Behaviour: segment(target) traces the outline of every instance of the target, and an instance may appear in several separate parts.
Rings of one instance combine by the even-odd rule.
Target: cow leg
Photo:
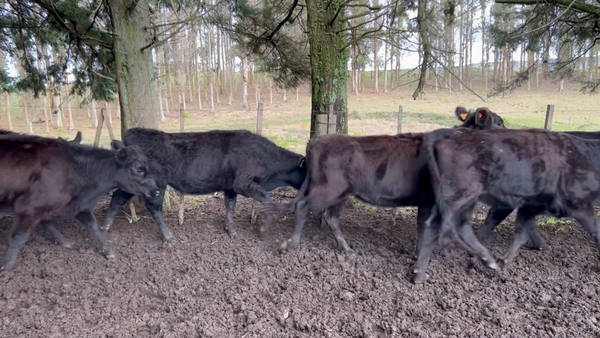
[[[529,240],[531,241],[531,245],[527,247],[532,250],[536,250],[543,251],[548,250],[550,247],[544,240],[539,233],[534,221],[530,224],[528,224],[528,230]]]
[[[235,188],[236,192],[240,193],[261,203],[270,203],[271,201],[269,193],[265,189],[259,185],[255,184],[251,184],[244,187],[239,187],[239,186]],[[271,213],[265,213],[264,216],[263,222],[259,228],[259,232],[261,236],[265,234],[266,231],[270,226],[272,222],[273,216]]]
[[[576,219],[592,237],[594,241],[600,250],[600,222],[597,216],[595,215],[593,205],[585,208],[580,209],[577,213],[573,213],[572,217]]]
[[[423,225],[423,232],[421,238],[418,242],[418,251],[416,265],[413,271],[414,274],[413,283],[418,284],[424,283],[428,278],[427,272],[429,260],[438,239],[442,218],[437,208],[430,209],[430,215]]]
[[[302,230],[305,224],[307,213],[308,215],[309,207],[306,200],[301,200],[296,203],[295,214],[295,223],[293,231],[292,237],[286,241],[282,243],[280,247],[280,251],[283,251],[291,249],[299,244],[300,239]]]
[[[80,223],[82,223],[92,238],[96,240],[99,245],[100,252],[108,258],[114,258],[114,254],[112,254],[105,232],[101,231],[98,226],[97,221],[94,215],[91,211],[87,210],[88,211],[83,211],[77,214],[75,217]]]
[[[163,198],[166,190],[161,189],[159,196],[151,199],[145,199],[145,206],[150,212],[155,222],[159,227],[163,236],[164,240],[168,242],[173,240],[174,237],[164,221],[162,212],[163,202]]]
[[[60,245],[60,246],[68,249],[72,249],[74,247],[73,243],[66,239],[56,228],[52,222],[48,221],[42,221],[41,224],[42,226],[46,231],[52,238],[56,244]]]
[[[323,218],[329,226],[336,240],[339,249],[344,252],[350,251],[352,250],[345,240],[341,233],[339,226],[339,218],[342,210],[344,206],[345,201],[343,201],[336,205],[327,208],[323,214]]]
[[[40,221],[39,217],[27,215],[18,215],[10,234],[9,241],[9,246],[4,263],[0,269],[4,271],[8,271],[13,269],[17,258],[22,248],[30,237],[32,231],[39,222]]]
[[[459,215],[461,216],[458,217],[456,225],[458,226],[458,235],[461,243],[467,251],[481,259],[487,267],[496,270],[500,268],[495,260],[487,248],[481,244],[475,235],[471,226],[470,221],[472,215],[472,211],[475,205],[473,205],[465,209],[468,209]]]
[[[134,195],[119,189],[114,192],[112,196],[110,205],[108,211],[107,211],[103,222],[101,227],[102,231],[107,232],[112,225],[117,213],[124,204],[131,199]],[[161,192],[165,192],[161,190]]]
[[[491,207],[487,214],[485,222],[482,228],[478,232],[478,236],[482,244],[488,246],[490,238],[496,227],[507,217],[512,213],[513,209],[502,209]]]
[[[498,225],[512,213],[513,209],[500,209],[493,206],[489,211],[483,226],[479,231],[478,236],[482,244],[486,246],[489,244],[489,240],[493,232]],[[533,250],[548,250],[549,247],[540,235],[535,225],[528,228],[529,238],[531,241],[531,245],[529,248]]]
[[[425,224],[431,215],[433,206],[418,206],[417,223],[417,233],[416,237],[415,254],[414,252],[415,257],[418,257],[418,253],[420,249],[420,243],[422,240],[426,226]],[[400,208],[396,208],[393,210],[397,210]]]
[[[515,236],[513,241],[511,245],[505,254],[501,259],[504,268],[506,268],[516,257],[521,246],[526,243],[529,238],[529,227],[535,227],[535,221],[536,213],[530,211],[522,208],[518,210],[515,222]]]
[[[234,237],[236,233],[234,227],[234,222],[233,218],[235,206],[236,205],[237,195],[235,191],[231,190],[224,190],[224,201],[226,209],[226,222],[225,229],[230,237]]]

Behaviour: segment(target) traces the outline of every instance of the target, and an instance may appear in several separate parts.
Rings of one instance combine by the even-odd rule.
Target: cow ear
[[[75,138],[74,138],[72,142],[77,143],[81,143],[82,139],[82,135],[81,131],[78,131]]]
[[[125,166],[127,163],[128,156],[127,149],[123,148],[121,149],[120,149],[116,152],[115,157],[118,164],[122,166]]]
[[[125,147],[124,143],[118,140],[112,140],[111,142],[111,146],[114,150],[118,150],[126,148]]]
[[[461,106],[458,106],[455,111],[455,114],[458,119],[463,122],[466,121],[470,114],[468,110],[467,112],[467,109]]]
[[[478,108],[475,112],[475,119],[476,125],[484,125],[489,118],[490,118],[491,112],[486,108]]]

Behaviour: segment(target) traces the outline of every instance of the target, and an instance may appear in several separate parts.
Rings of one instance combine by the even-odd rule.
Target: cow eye
[[[141,167],[140,166],[137,170],[138,173],[140,174],[144,174],[145,172],[145,168]]]

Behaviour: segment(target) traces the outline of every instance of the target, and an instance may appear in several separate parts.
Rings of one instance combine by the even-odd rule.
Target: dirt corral
[[[56,246],[38,229],[25,247],[13,271],[0,273],[0,337],[407,337],[597,337],[600,333],[598,254],[593,242],[576,222],[553,227],[541,226],[539,230],[552,248],[546,252],[523,250],[506,272],[491,272],[461,250],[435,251],[430,266],[430,281],[417,287],[408,281],[407,274],[413,263],[412,255],[415,230],[414,212],[403,212],[397,226],[392,227],[390,210],[359,207],[343,212],[342,231],[355,252],[343,254],[335,250],[335,242],[328,228],[318,229],[315,217],[309,218],[299,247],[280,256],[277,252],[279,244],[290,236],[294,216],[278,215],[268,235],[261,239],[255,226],[250,226],[250,200],[239,197],[235,219],[238,236],[231,240],[224,231],[224,208],[222,198],[205,197],[200,204],[187,202],[186,220],[183,226],[177,226],[176,208],[164,215],[178,240],[164,245],[159,231],[145,210],[137,209],[143,220],[131,225],[121,211],[109,235],[117,258],[106,260],[93,248],[82,227],[74,222],[61,223],[59,229],[76,243],[76,249],[70,250]],[[497,256],[512,239],[512,226],[503,226],[490,245]],[[6,240],[13,217],[0,216],[1,255],[6,252]],[[280,189],[273,193],[275,199],[294,196],[292,189]],[[101,221],[106,207],[107,199],[98,206],[96,213]]]

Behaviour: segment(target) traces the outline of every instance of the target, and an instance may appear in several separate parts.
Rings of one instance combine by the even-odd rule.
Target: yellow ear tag
[[[464,113],[466,114],[460,114],[461,119],[464,121],[468,115],[469,114]]]

